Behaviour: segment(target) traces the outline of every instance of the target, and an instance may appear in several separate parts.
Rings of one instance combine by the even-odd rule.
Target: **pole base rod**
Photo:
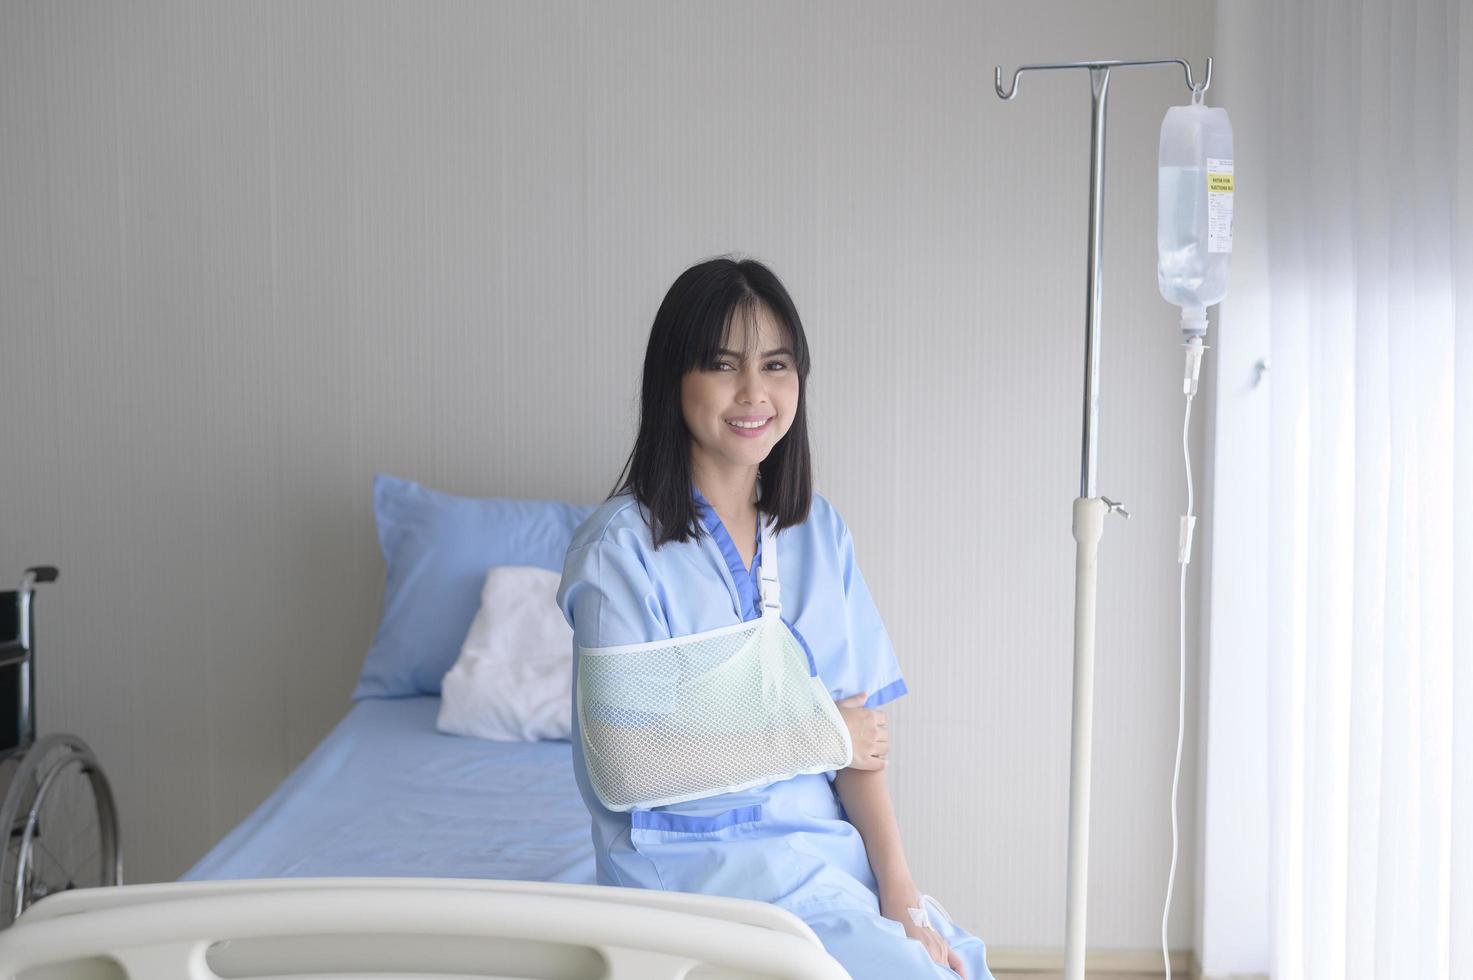
[[[1070,796],[1066,914],[1065,980],[1084,980],[1084,965],[1087,903],[1092,734],[1093,683],[1098,553],[1108,506],[1101,498],[1077,498],[1073,504],[1073,534],[1076,541],[1076,577]]]

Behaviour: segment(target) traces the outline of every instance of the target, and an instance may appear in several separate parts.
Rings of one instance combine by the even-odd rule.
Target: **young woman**
[[[855,561],[851,534],[828,500],[813,492],[805,406],[809,353],[799,316],[781,282],[761,263],[720,258],[694,266],[675,280],[656,315],[645,356],[639,434],[615,493],[576,531],[566,561],[558,598],[580,650],[662,642],[753,620],[762,615],[760,520],[771,523],[773,548],[780,554],[780,618],[798,640],[851,735],[852,762],[840,771],[782,778],[765,785],[648,809],[610,810],[591,785],[576,709],[573,742],[578,786],[591,813],[599,883],[748,898],[776,903],[804,920],[855,978],[949,977],[990,978],[983,943],[958,927],[921,894],[909,871],[884,777],[890,743],[880,705],[907,693],[891,644]]]

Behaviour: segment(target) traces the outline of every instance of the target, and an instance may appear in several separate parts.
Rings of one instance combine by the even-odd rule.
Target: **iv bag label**
[[[1232,253],[1234,175],[1232,159],[1207,158],[1207,213],[1208,253]]]

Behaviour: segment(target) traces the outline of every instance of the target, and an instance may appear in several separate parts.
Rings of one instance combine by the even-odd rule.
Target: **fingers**
[[[932,960],[938,964],[947,966],[965,980],[967,976],[964,963],[957,953],[953,950],[933,927],[928,926],[922,929],[923,942]]]
[[[934,962],[943,965],[947,964],[950,951],[939,935],[931,927],[926,927],[921,931],[924,937],[923,941],[929,955]]]
[[[932,925],[914,926],[908,920],[900,922],[907,936],[921,944],[930,959],[937,964],[948,967],[964,980],[968,980],[965,963]]]
[[[870,770],[881,770],[886,768],[886,762],[891,746],[891,741],[887,731],[866,727],[861,736],[854,739],[854,749],[856,760],[863,759],[863,764],[858,767]]]
[[[861,693],[835,702],[844,714],[844,720],[849,732],[853,748],[853,755],[849,768],[867,771],[880,771],[887,768],[887,759],[890,749],[890,740],[886,715],[881,711],[861,707],[868,695]]]
[[[875,764],[869,768],[884,768],[890,749],[889,737],[882,733],[861,740],[855,744],[854,749],[856,757],[862,757],[869,760],[873,760]]]

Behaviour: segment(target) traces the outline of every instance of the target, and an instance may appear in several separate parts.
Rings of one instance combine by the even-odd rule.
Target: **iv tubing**
[[[1194,492],[1190,460],[1189,431],[1192,403],[1196,390],[1203,348],[1200,337],[1192,337],[1184,346],[1186,352],[1183,381],[1185,404],[1182,438],[1182,447],[1187,490],[1186,514],[1181,520],[1178,557],[1180,567],[1179,604],[1179,665],[1178,728],[1171,797],[1172,852],[1161,924],[1161,945],[1166,980],[1172,977],[1167,932],[1179,846],[1177,802],[1184,733],[1185,684],[1186,584],[1195,520],[1194,511]]]

